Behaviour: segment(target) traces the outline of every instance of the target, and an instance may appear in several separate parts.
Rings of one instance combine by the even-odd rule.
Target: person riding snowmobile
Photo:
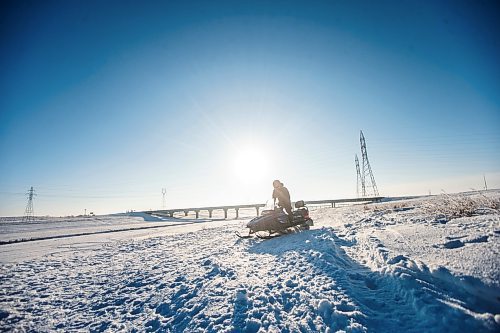
[[[274,188],[272,196],[274,201],[274,204],[276,204],[276,199],[278,199],[278,206],[284,208],[288,216],[289,223],[293,221],[293,216],[291,203],[290,196],[288,189],[278,180],[274,180],[273,182],[273,186]]]

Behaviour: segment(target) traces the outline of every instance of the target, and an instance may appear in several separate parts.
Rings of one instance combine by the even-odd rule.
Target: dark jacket
[[[273,199],[278,199],[279,203],[280,206],[285,207],[291,207],[291,201],[289,192],[287,188],[283,186],[282,186],[275,188],[272,195]]]

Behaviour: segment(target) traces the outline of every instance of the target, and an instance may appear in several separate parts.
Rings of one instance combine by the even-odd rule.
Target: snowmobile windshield
[[[272,199],[268,199],[265,204],[264,210],[274,210],[275,206],[274,204],[274,200]]]

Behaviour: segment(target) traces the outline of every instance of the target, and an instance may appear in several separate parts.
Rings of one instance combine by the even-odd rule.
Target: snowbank
[[[310,212],[316,223],[312,230],[268,240],[235,238],[234,231],[244,229],[245,220],[210,222],[128,232],[68,238],[64,246],[53,240],[2,245],[2,254],[26,250],[35,244],[45,250],[32,257],[13,261],[1,256],[0,324],[3,330],[63,331],[74,330],[111,331],[234,332],[448,332],[499,331],[500,325],[498,252],[500,247],[500,223],[498,211],[478,208],[470,217],[447,216],[438,206],[450,198],[430,197],[381,204],[317,210]],[[498,191],[486,194],[493,202],[499,198]],[[109,217],[109,224],[117,223],[121,217]]]

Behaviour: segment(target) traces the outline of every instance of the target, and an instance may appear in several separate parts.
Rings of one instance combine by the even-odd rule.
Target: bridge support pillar
[[[199,217],[199,213],[200,211],[199,210],[195,210],[196,218],[197,220]]]
[[[213,210],[208,210],[209,214],[209,218],[212,218],[212,214]]]
[[[259,207],[258,206],[254,208],[256,208],[256,215],[258,218],[259,214]]]
[[[235,208],[236,214],[236,219],[240,218],[239,217],[239,208]]]
[[[228,211],[226,207],[224,210],[224,218],[227,219]]]
[[[184,211],[185,216],[188,216],[189,211]]]

